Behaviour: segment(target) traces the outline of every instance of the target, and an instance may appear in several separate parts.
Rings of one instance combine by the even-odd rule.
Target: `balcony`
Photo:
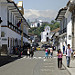
[[[67,32],[67,28],[63,28],[65,29],[59,31],[59,35],[63,34],[63,33]]]
[[[10,22],[8,20],[8,27],[14,31],[20,34],[22,33],[22,30],[18,28],[18,27],[14,25]]]

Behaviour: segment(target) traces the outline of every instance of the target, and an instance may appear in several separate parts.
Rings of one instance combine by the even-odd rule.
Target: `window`
[[[9,36],[8,38],[8,48],[9,46]]]
[[[2,31],[1,33],[1,37],[5,37],[5,32]]]
[[[47,34],[48,36],[48,33]]]

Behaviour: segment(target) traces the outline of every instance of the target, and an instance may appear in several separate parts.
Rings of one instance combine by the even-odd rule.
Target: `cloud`
[[[50,23],[50,20],[54,19],[56,17],[57,11],[51,10],[37,10],[27,9],[29,10],[25,10],[25,12],[24,16],[26,19],[30,19],[32,21],[36,19],[40,19],[44,21],[49,21]]]

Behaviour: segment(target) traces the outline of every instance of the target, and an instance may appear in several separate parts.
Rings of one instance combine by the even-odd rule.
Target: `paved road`
[[[65,68],[63,66],[62,70],[58,69],[57,66],[57,61],[56,57],[51,58],[47,59],[44,58],[44,52],[40,51],[36,52],[35,53],[34,58],[28,58],[24,57],[15,61],[4,66],[0,67],[0,75],[69,75]],[[55,53],[54,54],[55,56]]]

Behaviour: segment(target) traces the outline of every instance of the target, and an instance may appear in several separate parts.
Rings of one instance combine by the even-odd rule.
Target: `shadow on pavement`
[[[0,56],[0,67],[7,64],[16,60],[20,58],[17,57],[5,56]]]

